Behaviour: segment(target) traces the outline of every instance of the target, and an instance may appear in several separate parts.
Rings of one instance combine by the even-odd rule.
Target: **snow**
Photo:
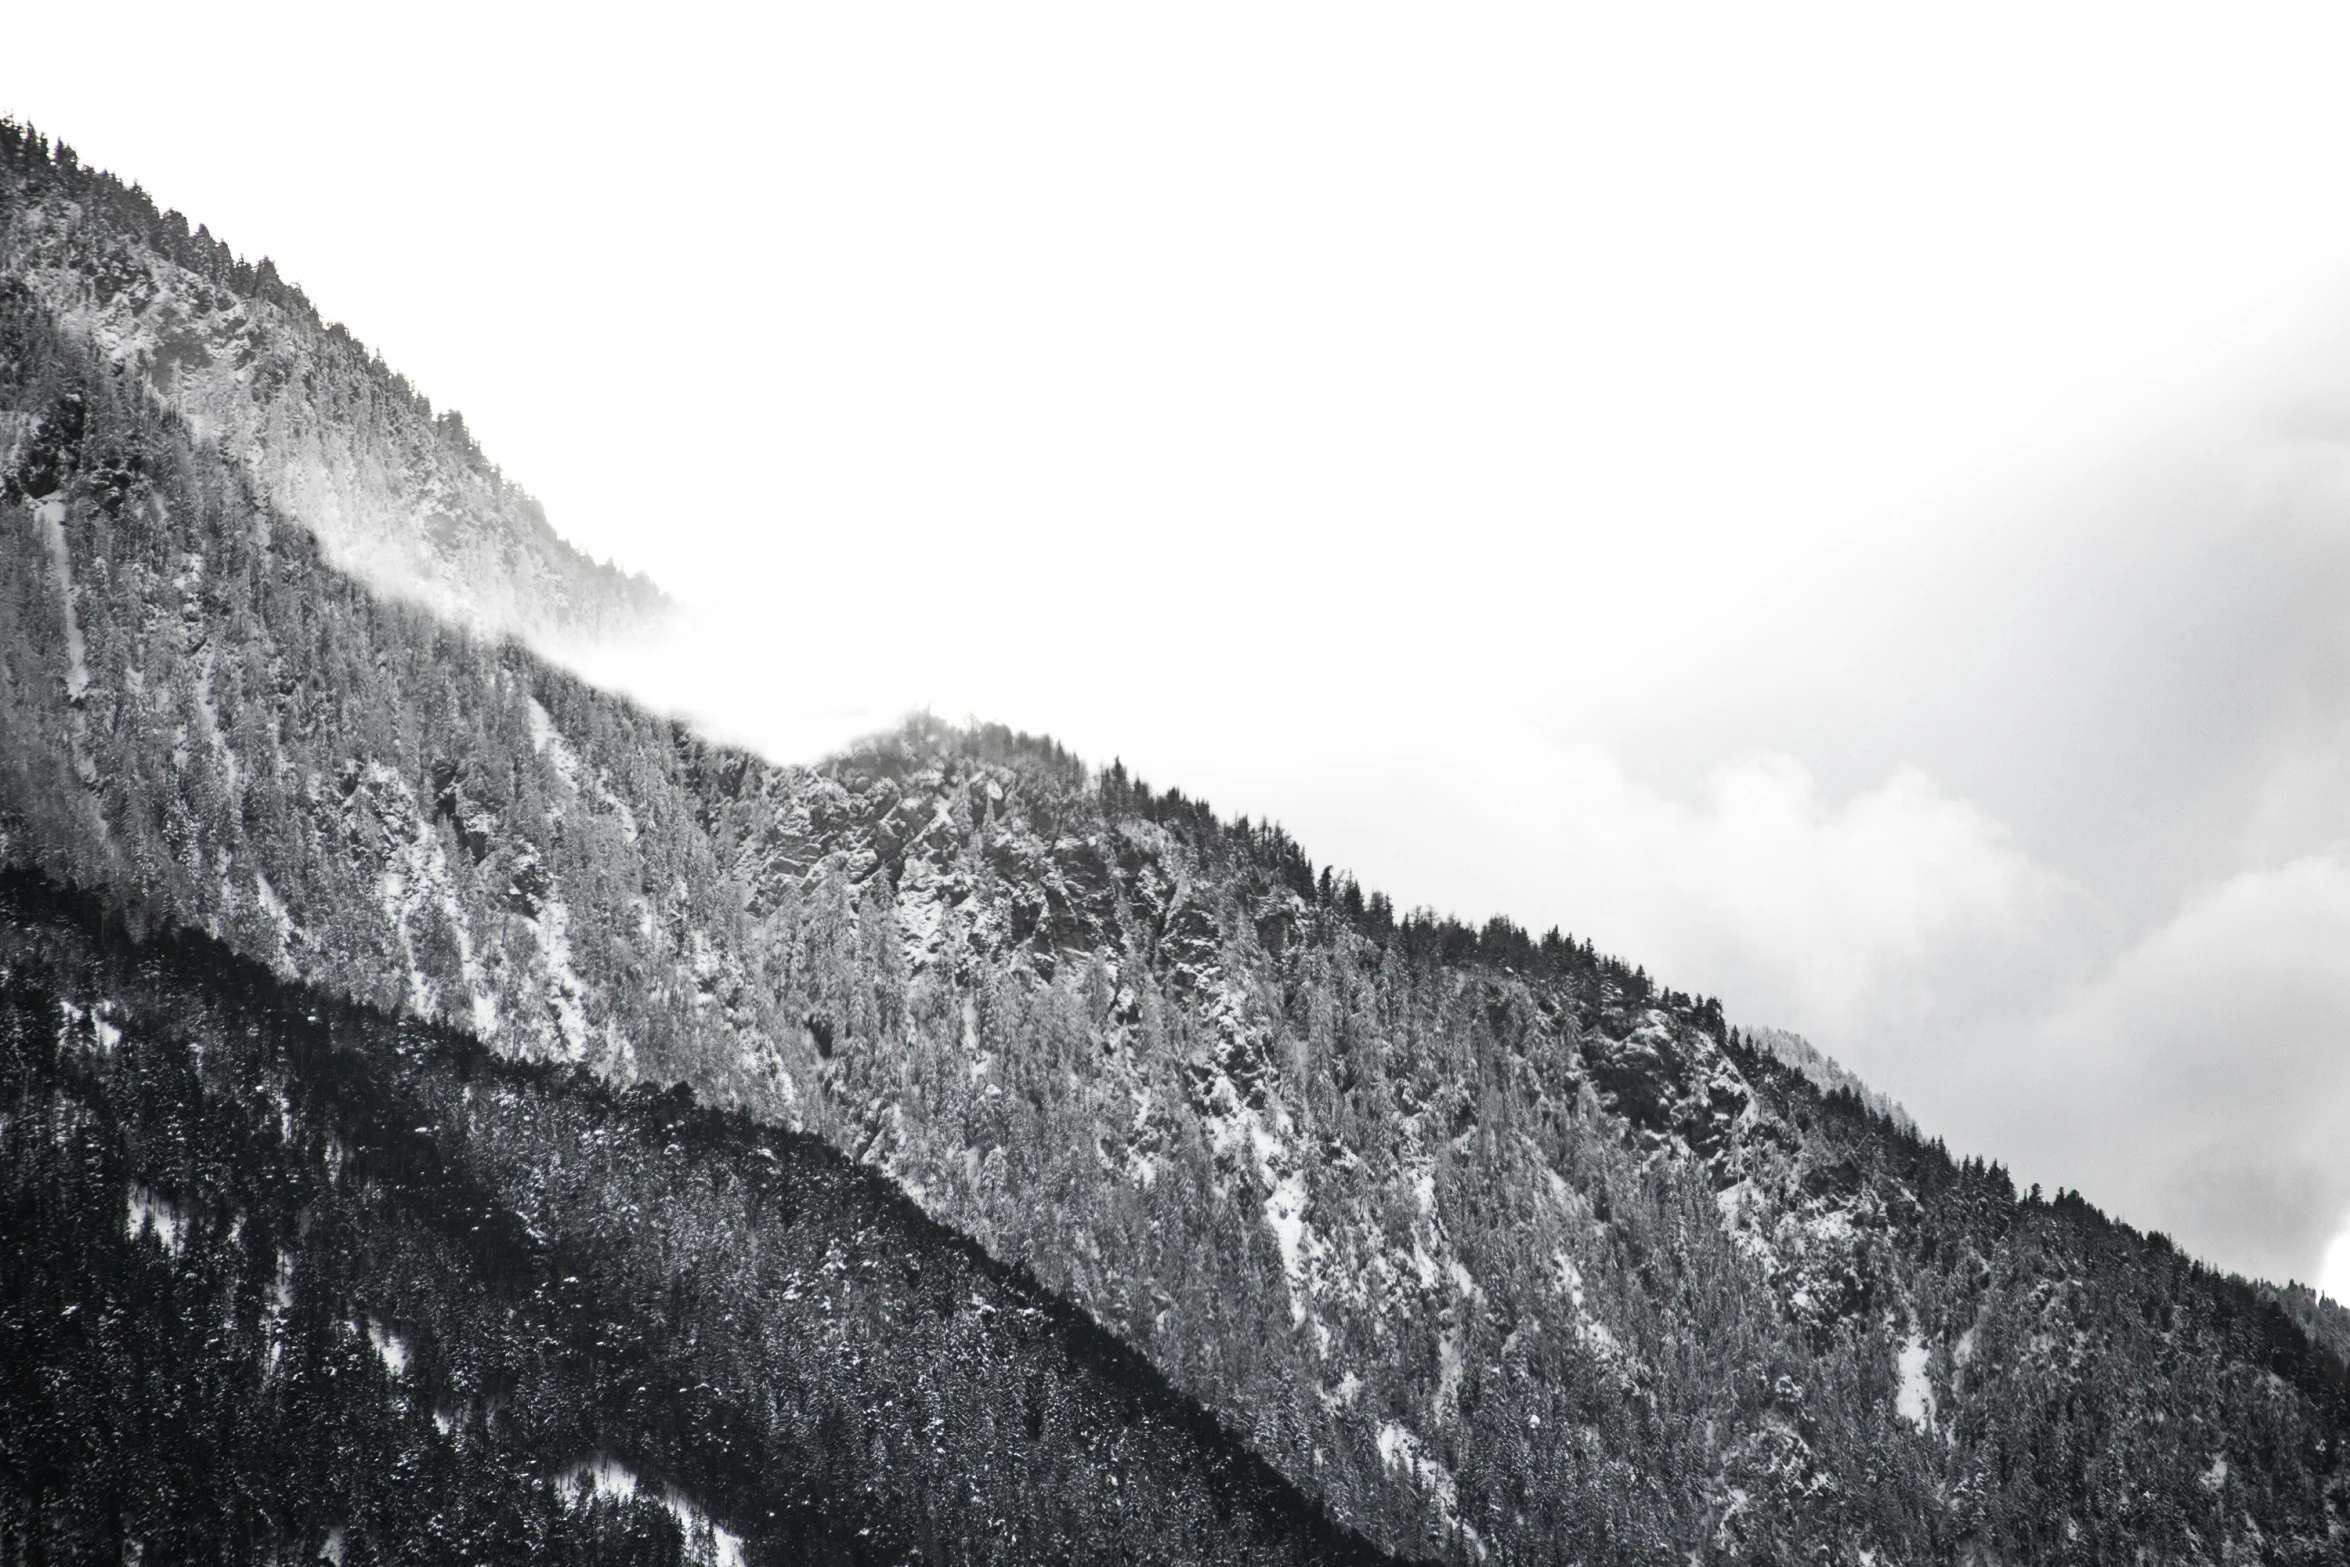
[[[399,1336],[372,1319],[367,1324],[367,1337],[383,1362],[388,1372],[395,1380],[404,1378],[409,1360],[409,1349]]]
[[[1415,1235],[1412,1242],[1410,1258],[1421,1288],[1425,1290],[1433,1290],[1438,1276],[1437,1264],[1427,1250],[1422,1237]]]
[[[407,965],[408,1005],[420,1017],[468,1021],[478,1038],[491,1039],[499,1029],[495,999],[486,986],[467,917],[441,841],[420,812],[408,783],[381,763],[368,763],[349,808],[373,813],[390,851],[376,884],[377,905],[392,928]],[[437,910],[453,934],[467,1006],[461,1015],[443,1007],[437,982],[422,971],[416,948],[416,922],[427,910]]]
[[[1406,1428],[1394,1422],[1383,1423],[1377,1435],[1376,1446],[1384,1466],[1391,1469],[1408,1462],[1418,1451],[1417,1437]]]
[[[543,705],[534,697],[528,701],[526,718],[534,750],[547,756],[565,785],[576,791],[581,770],[576,754],[562,736]]]
[[[1266,1194],[1261,1210],[1264,1223],[1273,1233],[1283,1266],[1293,1326],[1303,1326],[1311,1316],[1312,1268],[1326,1252],[1326,1244],[1303,1216],[1311,1200],[1301,1162],[1287,1137],[1295,1129],[1288,1111],[1273,1097],[1244,1095],[1225,1067],[1230,1055],[1258,1050],[1259,1043],[1245,1021],[1245,1000],[1238,988],[1226,981],[1216,989],[1215,1021],[1226,1042],[1199,1095],[1202,1126],[1211,1147],[1221,1157],[1238,1161],[1245,1157]]]
[[[1432,1415],[1441,1424],[1456,1410],[1464,1369],[1459,1330],[1455,1327],[1447,1330],[1440,1336],[1438,1346],[1439,1373],[1437,1386],[1432,1399]]]
[[[534,750],[548,759],[565,791],[574,797],[581,793],[588,770],[558,729],[543,705],[533,698],[528,703],[526,718]],[[639,827],[633,810],[610,786],[607,774],[599,770],[591,778],[595,799],[615,816],[624,842],[633,846],[639,839]],[[559,821],[565,812],[561,801],[550,804],[549,821]]]
[[[586,985],[575,969],[569,935],[569,910],[562,900],[550,897],[543,903],[537,916],[529,922],[548,974],[545,990],[548,1009],[559,1039],[564,1058],[575,1063],[586,1056],[590,1029],[587,1007],[591,998]]]
[[[1398,1422],[1390,1421],[1381,1425],[1375,1443],[1383,1468],[1406,1479],[1433,1499],[1446,1522],[1459,1533],[1474,1559],[1483,1561],[1488,1549],[1478,1533],[1459,1513],[1456,1481],[1448,1467],[1427,1452],[1417,1434]]]
[[[698,1503],[677,1488],[666,1487],[658,1500],[672,1513],[684,1534],[687,1559],[707,1567],[745,1567],[744,1538],[718,1525]],[[633,1501],[641,1487],[637,1476],[626,1465],[600,1453],[554,1478],[556,1493],[571,1507],[585,1506],[590,1499],[612,1502]]]
[[[1935,1394],[1927,1375],[1929,1352],[1921,1337],[1913,1333],[1900,1348],[1895,1358],[1898,1383],[1895,1398],[1895,1413],[1922,1433],[1930,1430],[1934,1424],[1936,1412]]]
[[[345,1559],[345,1548],[346,1530],[341,1525],[329,1529],[318,1553],[318,1558],[332,1563],[334,1567],[343,1567]]]
[[[276,1252],[276,1270],[267,1305],[268,1331],[270,1339],[269,1364],[272,1370],[282,1361],[284,1346],[284,1326],[291,1313],[294,1302],[293,1286],[295,1263],[292,1255],[281,1248]]]
[[[88,1009],[69,1001],[60,1000],[58,1004],[62,1020],[56,1037],[60,1048],[92,1048],[102,1054],[111,1054],[121,1042],[122,1030],[108,1015],[113,1009],[111,1002],[98,1002]],[[83,1034],[83,1024],[88,1024],[87,1036]]]
[[[2229,1473],[2229,1466],[2224,1455],[2215,1455],[2210,1466],[2198,1479],[2198,1484],[2205,1490],[2216,1493],[2225,1487]]]
[[[1129,1131],[1129,1143],[1126,1155],[1126,1172],[1131,1183],[1145,1190],[1153,1189],[1159,1172],[1159,1159],[1139,1146],[1159,1117],[1157,1096],[1148,1084],[1134,1086],[1130,1091],[1135,1108]]]
[[[278,896],[266,875],[256,870],[253,877],[253,892],[256,903],[277,930],[277,945],[282,958],[290,949],[293,933],[293,922],[288,908]]]
[[[1266,1224],[1273,1231],[1290,1287],[1290,1300],[1293,1325],[1303,1325],[1308,1311],[1302,1288],[1305,1278],[1307,1227],[1302,1215],[1308,1198],[1303,1174],[1293,1170],[1279,1178],[1263,1205]]]
[[[1573,1260],[1563,1251],[1553,1253],[1561,1289],[1568,1297],[1573,1308],[1579,1313],[1584,1309],[1584,1281],[1579,1269]]]
[[[1736,1540],[1731,1527],[1733,1520],[1751,1507],[1751,1494],[1742,1487],[1732,1486],[1727,1489],[1725,1504],[1716,1523],[1714,1542],[1717,1549],[1727,1551],[1735,1547]]]
[[[86,644],[78,624],[68,542],[63,527],[68,512],[65,503],[60,499],[48,499],[33,507],[33,520],[48,554],[64,623],[67,665],[66,690],[70,701],[79,702],[85,697],[90,684],[86,661]]]
[[[127,1238],[135,1242],[150,1231],[167,1253],[175,1257],[181,1254],[184,1244],[183,1219],[172,1202],[141,1185],[132,1185],[129,1193],[126,1226]]]

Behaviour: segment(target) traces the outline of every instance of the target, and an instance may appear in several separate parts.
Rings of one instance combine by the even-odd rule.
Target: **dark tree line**
[[[813,1141],[698,1107],[687,1091],[621,1093],[591,1079],[499,1062],[473,1043],[284,985],[197,937],[133,944],[88,900],[11,873],[0,893],[0,1560],[218,1560],[315,1554],[332,1530],[347,1560],[672,1562],[709,1551],[659,1498],[671,1485],[743,1540],[753,1561],[1376,1561],[1087,1317],[921,1216],[888,1184]],[[582,1465],[625,1464],[640,1482],[632,1500],[597,1499]]]

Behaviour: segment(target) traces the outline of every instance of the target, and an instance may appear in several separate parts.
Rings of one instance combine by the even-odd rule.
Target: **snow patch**
[[[1355,1372],[1350,1371],[1343,1374],[1336,1386],[1322,1392],[1320,1397],[1326,1408],[1336,1409],[1350,1407],[1360,1394],[1364,1385],[1362,1380]]]
[[[1433,1500],[1446,1523],[1460,1534],[1473,1559],[1482,1561],[1489,1551],[1476,1530],[1459,1515],[1456,1480],[1449,1469],[1426,1450],[1418,1435],[1398,1422],[1383,1423],[1375,1440],[1383,1469],[1407,1480]]]
[[[291,948],[294,927],[289,909],[278,896],[266,875],[256,870],[253,877],[253,892],[256,904],[277,930],[277,943],[281,959]]]
[[[1913,1333],[1900,1348],[1895,1358],[1898,1381],[1895,1398],[1896,1414],[1922,1433],[1932,1429],[1936,1415],[1936,1397],[1927,1374],[1929,1351],[1921,1337]]]
[[[1307,1227],[1303,1214],[1308,1199],[1303,1174],[1291,1169],[1275,1183],[1263,1206],[1265,1221],[1275,1236],[1289,1290],[1293,1325],[1302,1325],[1308,1313],[1303,1287],[1305,1282],[1308,1241]]]
[[[1435,1179],[1433,1163],[1425,1163],[1411,1176],[1411,1191],[1416,1208],[1423,1217],[1433,1217],[1435,1210]]]
[[[1584,1306],[1584,1280],[1575,1262],[1562,1250],[1554,1253],[1561,1291],[1567,1295],[1573,1308],[1580,1314]]]
[[[1302,1163],[1286,1137],[1294,1129],[1287,1111],[1268,1095],[1243,1093],[1227,1068],[1228,1056],[1255,1049],[1245,1023],[1244,1001],[1233,986],[1218,991],[1217,1018],[1227,1041],[1226,1049],[1204,1073],[1198,1096],[1202,1126],[1212,1150],[1222,1159],[1247,1162],[1266,1194],[1261,1209],[1264,1224],[1272,1231],[1282,1261],[1293,1326],[1302,1326],[1311,1315],[1312,1272],[1328,1248],[1304,1215],[1310,1199]]]
[[[591,778],[580,757],[563,736],[542,704],[532,697],[528,704],[526,716],[534,751],[548,758],[566,792],[575,797],[584,792],[583,778],[588,778],[596,802],[614,815],[624,842],[633,846],[639,839],[639,827],[632,808],[610,786],[608,774],[598,769]],[[559,801],[550,805],[549,821],[560,821],[565,810]]]
[[[293,1284],[295,1267],[294,1256],[280,1248],[276,1254],[276,1271],[266,1307],[266,1331],[269,1339],[268,1368],[273,1373],[282,1361],[285,1347],[285,1328],[294,1304]]]
[[[459,980],[468,1001],[462,1017],[485,1040],[495,1035],[498,1025],[495,998],[489,991],[451,868],[439,838],[417,808],[415,797],[407,782],[381,763],[370,762],[363,770],[349,807],[370,809],[382,834],[387,856],[376,885],[377,902],[400,947],[407,970],[407,1005],[421,1018],[449,1017],[455,1009],[442,1007],[439,981],[425,973],[417,948],[423,917],[438,912],[455,947]]]
[[[68,512],[63,500],[51,498],[33,507],[33,519],[49,557],[54,584],[58,593],[64,625],[67,663],[66,692],[69,700],[78,704],[86,696],[90,683],[86,660],[86,644],[78,624],[68,542],[63,527]]]
[[[123,1038],[122,1028],[108,1015],[114,1010],[110,1003],[100,1002],[88,1009],[61,999],[58,1004],[61,1019],[56,1041],[62,1049],[90,1048],[101,1054],[112,1054]]]
[[[575,792],[577,788],[581,769],[577,756],[556,727],[543,705],[534,697],[527,702],[526,719],[534,751],[547,756],[562,781]]]
[[[184,1245],[184,1230],[182,1217],[173,1203],[142,1185],[130,1187],[126,1225],[127,1238],[134,1242],[151,1232],[166,1252],[175,1257],[181,1255]]]
[[[383,1362],[389,1374],[396,1380],[404,1378],[409,1360],[409,1351],[404,1341],[397,1335],[373,1319],[369,1319],[367,1326],[368,1340]]]
[[[588,989],[574,967],[569,934],[569,910],[560,899],[548,898],[530,924],[547,970],[546,995],[548,1010],[565,1059],[576,1062],[585,1058],[589,1039]]]
[[[718,1525],[698,1503],[674,1487],[666,1487],[658,1499],[676,1519],[684,1535],[686,1559],[706,1567],[745,1567],[744,1538]],[[582,1507],[592,1500],[624,1503],[635,1499],[641,1487],[638,1478],[628,1467],[600,1453],[554,1478],[556,1494],[567,1506]]]
[[[1439,1373],[1437,1386],[1432,1401],[1432,1416],[1440,1425],[1456,1410],[1464,1371],[1464,1364],[1458,1328],[1449,1328],[1440,1335],[1438,1346]]]

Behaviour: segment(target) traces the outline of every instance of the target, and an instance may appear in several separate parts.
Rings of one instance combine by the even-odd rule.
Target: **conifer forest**
[[[2350,1314],[2312,1294],[2216,1272],[2156,1234],[1946,1146],[1822,1057],[1579,937],[1401,910],[1285,833],[1035,736],[920,717],[812,767],[763,761],[568,673],[563,646],[659,622],[659,589],[573,552],[468,433],[274,273],[28,128],[0,125],[0,1562],[1373,1562],[2338,1562],[2350,1560]]]

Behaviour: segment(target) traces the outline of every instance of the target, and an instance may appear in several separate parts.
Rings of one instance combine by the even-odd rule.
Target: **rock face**
[[[518,635],[547,650],[650,629],[668,605],[650,582],[589,561],[552,531],[538,505],[488,463],[454,412],[435,415],[429,403],[341,328],[327,323],[264,262],[256,269],[234,259],[225,246],[108,176],[82,170],[62,148],[54,159],[12,126],[0,134],[0,276],[22,289],[73,342],[181,418],[191,438],[229,454],[280,515],[312,531],[330,562],[376,589],[488,636]]]
[[[2222,1278],[2070,1198],[2018,1197],[2002,1170],[1951,1158],[1820,1071],[1727,1028],[1719,1010],[1567,938],[1397,913],[1286,837],[1009,732],[914,723],[819,768],[770,767],[367,589],[250,474],[23,286],[0,299],[0,416],[12,420],[0,568],[0,858],[96,891],[140,928],[197,927],[283,977],[474,1035],[505,1058],[576,1066],[618,1084],[687,1082],[706,1101],[817,1135],[1094,1316],[1336,1515],[1388,1548],[1469,1561],[1845,1558],[2339,1558],[2350,1412],[2338,1311]]]

